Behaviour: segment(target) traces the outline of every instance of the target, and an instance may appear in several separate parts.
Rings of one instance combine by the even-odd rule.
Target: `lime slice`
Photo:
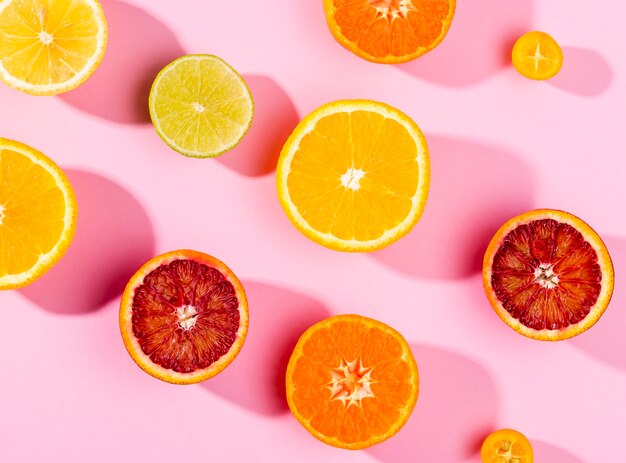
[[[152,121],[158,135],[174,150],[183,155],[198,158],[215,157],[235,147],[242,139],[252,123],[254,108],[252,96],[243,78],[230,66],[220,58],[210,55],[187,55],[177,59],[163,68],[156,78],[152,86],[149,98],[149,108]]]

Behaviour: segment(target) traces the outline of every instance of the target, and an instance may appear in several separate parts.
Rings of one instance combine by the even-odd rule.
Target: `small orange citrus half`
[[[401,334],[381,322],[357,315],[341,315],[329,318],[312,326],[300,338],[289,361],[286,377],[286,387],[288,404],[295,418],[316,438],[329,445],[354,450],[368,447],[392,437],[407,421],[417,401],[419,384],[417,366],[409,346]]]
[[[125,346],[133,359],[144,371],[161,380],[176,384],[190,384],[203,381],[216,375],[229,365],[241,350],[248,328],[248,306],[243,286],[231,270],[219,260],[206,254],[189,250],[177,250],[155,257],[142,266],[130,280],[123,294],[120,309],[120,329]]]
[[[483,268],[483,282],[486,294],[491,305],[502,320],[519,333],[534,339],[554,341],[565,339],[578,335],[595,324],[608,306],[614,288],[614,270],[609,254],[603,242],[594,230],[580,219],[566,212],[556,210],[542,209],[528,212],[515,217],[502,226],[493,238],[485,254]]]
[[[549,34],[538,31],[533,31],[525,34],[518,39],[514,45],[512,52],[512,62],[517,71],[522,75],[533,80],[546,80],[554,76],[560,71],[563,61],[563,54],[561,48],[558,44]]]
[[[324,0],[324,8],[329,29],[336,40],[343,46],[360,57],[372,62],[393,64],[411,61],[436,47],[444,38],[448,31],[455,12],[456,0]]]
[[[517,431],[509,429],[501,429],[490,434],[485,440],[481,448],[481,455],[482,463],[533,463],[534,457],[533,450],[530,441],[521,433]]]
[[[11,140],[0,138],[0,290],[12,289],[28,285],[46,272],[64,255],[74,236],[76,224],[77,206],[74,192],[65,174],[53,161],[38,151],[24,144]]]

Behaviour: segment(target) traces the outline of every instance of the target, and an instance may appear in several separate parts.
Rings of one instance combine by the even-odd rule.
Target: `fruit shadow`
[[[623,276],[626,272],[626,239],[609,236],[603,238],[613,262],[616,277],[613,295],[609,305],[599,321],[592,328],[567,342],[589,354],[613,366],[626,370],[626,344],[623,339],[626,332],[626,284]]]
[[[497,147],[438,136],[429,136],[428,140],[431,159],[431,184],[429,196],[423,216],[410,234],[386,248],[370,255],[378,261],[403,273],[422,278],[443,279],[457,279],[469,277],[481,270],[483,255],[489,241],[498,228],[512,216],[533,208],[533,174],[528,165],[514,155]]]
[[[547,81],[551,85],[569,93],[575,94],[581,96],[591,97],[599,95],[605,92],[610,86],[613,77],[613,73],[609,64],[603,56],[593,50],[575,47],[563,47],[563,56],[564,54],[563,66],[558,75]]]
[[[59,314],[75,315],[96,311],[121,294],[127,281],[138,268],[154,254],[155,239],[151,221],[140,203],[126,190],[112,181],[98,174],[67,168],[66,173],[75,191],[78,205],[78,217],[75,237],[66,254],[53,268],[34,283],[19,292],[45,310]]]
[[[248,299],[250,315],[249,331],[242,350],[231,366],[215,377],[203,383],[203,388],[255,412],[265,415],[277,415],[288,411],[284,383],[287,364],[293,349],[300,336],[307,328],[330,315],[327,309],[319,302],[309,297],[287,289],[264,283],[253,281],[243,281]]]
[[[532,28],[533,0],[502,1],[498,0],[482,0],[478,1],[457,1],[456,10],[449,32],[441,44],[427,54],[412,61],[398,66],[398,68],[414,76],[446,86],[459,87],[476,84],[511,65],[511,51],[516,39]]]
[[[63,101],[83,111],[117,123],[136,124],[149,123],[148,97],[151,84],[162,67],[185,53],[173,32],[163,23],[138,7],[116,0],[103,0],[102,4],[108,24],[108,44],[102,63],[92,76],[82,85],[76,89],[60,96]]]
[[[243,175],[256,177],[272,173],[275,169],[281,149],[288,137],[299,121],[299,116],[293,103],[285,91],[271,78],[261,75],[243,75],[252,93],[255,105],[255,114],[251,128],[239,145],[231,151],[222,155],[218,159],[223,165]]]
[[[534,460],[538,462],[555,463],[583,463],[582,460],[565,450],[548,443],[531,439],[534,455]]]
[[[493,430],[496,423],[498,411],[498,396],[494,382],[486,370],[474,361],[464,356],[434,347],[412,343],[411,348],[419,368],[420,382],[420,391],[416,407],[407,423],[396,436],[367,450],[380,461],[387,463],[406,461],[441,462],[459,462],[474,458],[479,454],[480,444],[486,435]]]

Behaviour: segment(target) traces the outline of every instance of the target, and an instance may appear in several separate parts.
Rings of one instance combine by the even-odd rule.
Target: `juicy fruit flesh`
[[[570,225],[550,219],[543,219],[530,222],[519,226],[505,237],[493,260],[491,281],[497,297],[506,311],[525,326],[537,330],[560,330],[584,320],[598,299],[602,285],[602,275],[597,253],[580,232]]]
[[[15,275],[28,271],[39,261],[41,256],[51,251],[58,242],[65,228],[66,203],[64,195],[52,174],[43,167],[22,154],[8,149],[0,149],[0,276]]]
[[[179,373],[188,373],[207,368],[228,352],[236,339],[240,323],[239,304],[234,286],[215,268],[187,259],[180,259],[161,266],[150,272],[135,292],[132,307],[132,324],[133,332],[143,352],[156,364]]]
[[[99,28],[92,8],[88,3],[78,0],[71,1],[53,0],[23,0],[11,2],[0,14],[0,57],[3,68],[11,75],[33,85],[42,85],[66,82],[85,68],[97,51]]]
[[[525,457],[524,449],[522,444],[509,440],[501,440],[496,442],[495,442],[490,450],[493,454],[486,463],[528,463],[528,461]]]
[[[369,241],[379,238],[388,230],[395,228],[411,212],[418,185],[419,173],[415,140],[402,124],[373,112],[360,110],[347,113],[336,113],[324,117],[303,137],[291,163],[287,181],[290,198],[305,221],[315,230],[343,240]]]
[[[365,52],[377,58],[382,58],[390,55],[401,56],[414,53],[421,49],[430,47],[442,34],[444,30],[442,23],[450,14],[450,0],[334,0],[334,5],[337,9],[334,16],[336,22],[344,36]]]
[[[553,38],[542,32],[535,31],[526,34],[519,38],[513,49],[513,63],[516,69],[523,75],[530,78],[540,80],[549,78],[553,76],[560,70],[563,59],[561,48]]]
[[[297,361],[293,375],[293,402],[301,415],[308,421],[311,427],[324,436],[333,437],[345,443],[365,442],[374,437],[384,435],[402,417],[414,387],[411,382],[412,372],[401,344],[389,334],[379,329],[366,327],[357,323],[339,322],[318,331],[303,345],[302,355]]]

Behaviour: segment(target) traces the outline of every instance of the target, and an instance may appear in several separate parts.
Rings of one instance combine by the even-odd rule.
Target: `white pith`
[[[355,169],[354,167],[350,167],[340,178],[341,183],[346,189],[350,189],[357,192],[360,188],[360,180],[365,176],[365,172],[361,169]]]

